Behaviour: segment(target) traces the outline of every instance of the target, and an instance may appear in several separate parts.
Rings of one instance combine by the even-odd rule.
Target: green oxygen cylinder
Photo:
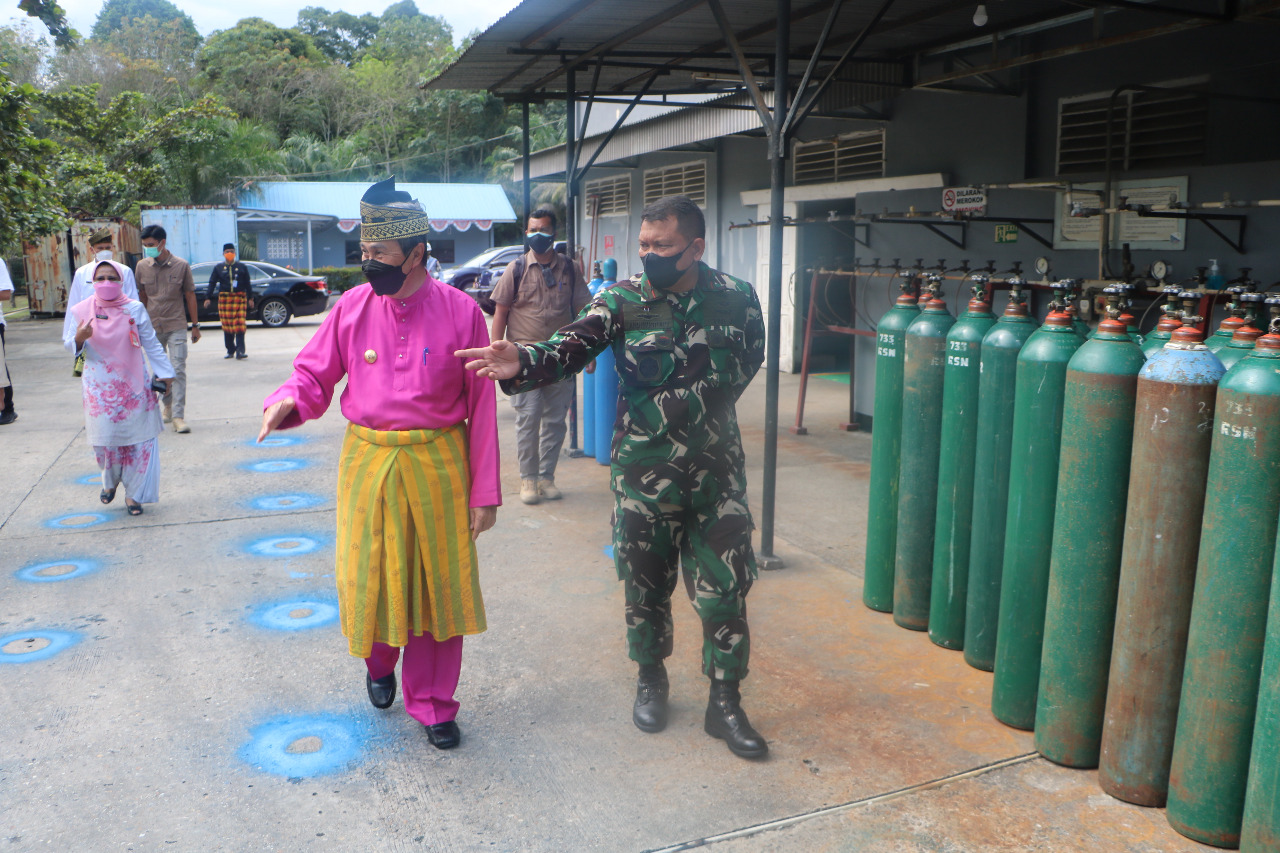
[[[1073,328],[1081,340],[1087,340],[1090,336],[1092,331],[1089,325],[1080,315],[1081,281],[1076,279],[1065,279],[1049,286],[1054,289],[1066,289],[1061,295],[1060,301],[1063,306],[1062,310],[1071,318]]]
[[[1133,285],[1126,283],[1118,283],[1114,285],[1118,294],[1118,305],[1120,312],[1118,321],[1125,326],[1128,334],[1133,342],[1141,347],[1144,339],[1140,332],[1137,319],[1132,312],[1132,304],[1133,294],[1135,289]]]
[[[931,597],[928,624],[930,638],[935,644],[952,649],[963,648],[971,540],[974,470],[974,453],[978,440],[979,374],[982,339],[996,321],[986,294],[989,275],[976,274],[971,277],[974,293],[965,312],[947,333],[937,503],[937,517],[934,540]]]
[[[1182,313],[1179,298],[1182,289],[1176,285],[1164,286],[1161,291],[1165,299],[1165,303],[1162,307],[1162,315],[1154,331],[1147,335],[1142,345],[1144,355],[1148,358],[1162,349],[1165,344],[1169,341],[1174,330],[1182,325],[1180,318]]]
[[[903,375],[903,361],[906,328],[919,316],[915,276],[902,276],[901,293],[891,309],[882,316],[877,326],[872,448],[863,596],[864,605],[875,610],[892,613],[899,488]]]
[[[1232,296],[1227,306],[1227,314],[1212,335],[1206,338],[1205,345],[1216,354],[1229,345],[1236,330],[1246,325],[1240,300],[1245,288],[1238,286],[1233,286],[1226,289]]]
[[[902,442],[897,525],[900,531],[912,531],[912,535],[897,537],[893,605],[894,620],[900,627],[924,631],[928,625],[940,449],[946,337],[955,320],[940,297],[941,273],[931,273],[925,277],[931,297],[923,311],[907,328],[903,371]]]
[[[964,658],[969,665],[989,672],[994,666],[1005,536],[1010,457],[1012,445],[1017,360],[1019,352],[1037,327],[1028,312],[1025,280],[1016,275],[1006,281],[1010,289],[1008,304],[1002,315],[984,337],[981,348],[978,415],[980,439],[975,450],[972,526],[964,637]]]
[[[1251,754],[1240,841],[1240,853],[1274,853],[1280,849],[1280,548],[1273,564],[1268,621],[1251,750]]]
[[[1216,353],[1223,366],[1228,370],[1253,349],[1258,338],[1265,333],[1252,325],[1263,314],[1260,310],[1265,295],[1254,292],[1242,292],[1237,297],[1242,325],[1235,329],[1231,340]]]
[[[1225,373],[1218,386],[1210,461],[1181,696],[1169,781],[1167,817],[1174,830],[1199,842],[1230,848],[1239,844],[1262,660],[1275,549],[1276,518],[1280,511],[1280,334],[1258,337],[1256,347]]]
[[[1138,374],[1146,360],[1140,347],[1132,340],[1117,305],[1111,307],[1091,339],[1078,348],[1068,364],[1064,398],[1061,449],[1040,677],[1035,722],[1035,741],[1038,751],[1052,762],[1073,767],[1096,767],[1099,754],[1121,560]]]
[[[1137,805],[1160,806],[1166,801],[1176,716],[1181,687],[1208,469],[1217,384],[1223,373],[1220,361],[1204,347],[1197,316],[1189,314],[1163,350],[1148,359],[1139,375],[1125,532],[1098,778],[1104,792]]]
[[[1061,301],[1019,353],[1003,571],[991,709],[998,720],[1015,728],[1032,729],[1035,721],[1058,474],[1063,400],[1068,362],[1083,342]]]

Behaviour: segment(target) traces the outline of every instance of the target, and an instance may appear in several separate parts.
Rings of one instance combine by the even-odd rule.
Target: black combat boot
[[[667,726],[668,710],[669,680],[663,663],[653,665],[640,665],[636,697],[633,709],[633,723],[641,730],[648,733],[661,732]]]
[[[765,756],[768,751],[767,742],[751,725],[740,704],[739,681],[718,680],[713,678],[711,682],[709,703],[706,711],[704,729],[712,737],[723,739],[734,754],[746,758],[757,758]]]

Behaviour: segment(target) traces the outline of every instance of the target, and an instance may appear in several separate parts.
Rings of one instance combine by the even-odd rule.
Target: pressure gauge
[[[1046,275],[1049,272],[1050,264],[1048,257],[1038,257],[1035,261],[1034,265],[1036,272],[1042,275]]]
[[[1156,280],[1161,281],[1165,279],[1169,272],[1167,263],[1162,260],[1157,260],[1151,264],[1151,273]]]

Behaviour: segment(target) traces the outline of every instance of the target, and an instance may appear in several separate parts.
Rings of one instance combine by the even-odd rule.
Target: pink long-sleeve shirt
[[[446,428],[466,421],[471,479],[470,507],[498,506],[502,501],[494,383],[464,369],[464,361],[452,355],[455,350],[489,345],[489,337],[482,312],[469,296],[429,277],[421,288],[404,301],[376,295],[367,283],[345,292],[295,359],[292,377],[264,401],[264,410],[285,397],[294,397],[296,407],[279,426],[289,429],[325,414],[337,384],[345,374],[349,378],[340,400],[343,415],[353,423],[380,431]]]

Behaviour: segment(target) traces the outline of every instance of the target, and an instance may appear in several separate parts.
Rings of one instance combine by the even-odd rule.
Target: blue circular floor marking
[[[47,520],[44,524],[47,528],[58,529],[77,529],[89,527],[106,522],[109,518],[106,514],[98,512],[88,512],[65,515]]]
[[[240,749],[240,758],[264,772],[291,778],[307,778],[331,773],[345,768],[361,758],[361,739],[359,730],[350,718],[333,715],[285,716],[268,721],[251,730],[251,740]]]
[[[80,577],[100,569],[100,564],[94,560],[80,559],[65,560],[48,562],[27,566],[17,571],[14,575],[20,580],[37,583],[62,581]]]
[[[293,446],[305,443],[307,439],[302,437],[277,435],[271,435],[259,442],[254,439],[249,439],[245,443],[251,446],[262,447],[272,447]]]
[[[241,467],[247,470],[259,473],[274,473],[286,471],[299,470],[308,466],[311,462],[301,459],[275,459],[256,462],[246,463]]]
[[[313,507],[323,503],[325,499],[321,496],[307,493],[289,493],[260,496],[249,501],[249,505],[254,509],[266,511],[282,511],[305,509]]]
[[[48,659],[78,642],[82,637],[75,632],[43,629],[38,629],[0,636],[0,665],[9,664],[29,663]]]
[[[317,538],[303,535],[287,535],[266,538],[254,541],[248,544],[247,548],[251,553],[261,556],[284,557],[308,554],[320,549],[325,544]]]
[[[252,621],[262,627],[274,630],[289,631],[298,631],[323,626],[338,621],[338,608],[333,602],[313,599],[301,599],[265,605],[256,610],[251,617]]]
[[[96,474],[86,475],[77,479],[75,482],[82,485],[96,485],[101,487],[102,481],[102,476],[100,472]]]

